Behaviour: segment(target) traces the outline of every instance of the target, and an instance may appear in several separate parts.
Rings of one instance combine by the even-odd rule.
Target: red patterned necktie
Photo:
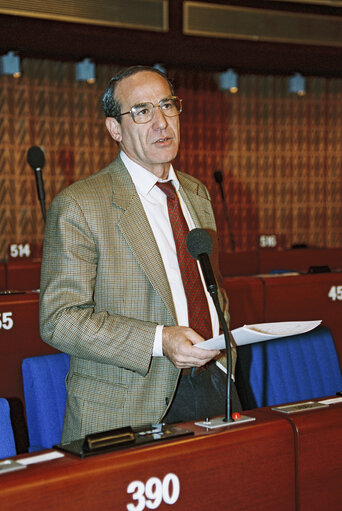
[[[186,239],[189,229],[183,214],[177,193],[171,182],[156,182],[157,186],[167,195],[167,201],[168,211],[176,247],[178,260],[179,265],[188,306],[188,314],[189,326],[205,339],[212,338],[212,330],[211,321],[208,304],[199,272],[198,266],[196,261],[189,253],[186,246]]]

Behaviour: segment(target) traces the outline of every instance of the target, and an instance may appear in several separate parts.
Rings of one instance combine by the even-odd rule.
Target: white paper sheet
[[[337,404],[342,402],[342,397],[338,397],[334,398],[331,398],[318,401],[321,403],[330,405],[331,404]]]
[[[242,327],[232,330],[231,333],[237,345],[242,345],[279,338],[301,334],[312,330],[321,324],[322,320],[314,320],[312,321],[303,321],[281,322],[265,323],[246,325]],[[204,349],[216,349],[221,350],[225,349],[225,343],[224,334],[221,335],[203,342],[196,344],[196,347]]]
[[[56,451],[51,451],[53,452],[49,452],[38,455],[36,455],[29,457],[16,460],[18,464],[19,463],[23,465],[31,465],[31,464],[43,462],[55,459],[62,457],[64,457],[64,454],[60,452]]]

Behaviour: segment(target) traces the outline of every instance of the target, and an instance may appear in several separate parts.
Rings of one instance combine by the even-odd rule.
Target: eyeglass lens
[[[136,123],[145,123],[150,121],[153,117],[156,106],[159,107],[164,115],[170,117],[175,116],[181,113],[182,109],[181,100],[177,97],[171,97],[160,101],[158,105],[153,105],[153,103],[149,102],[136,105],[131,109],[132,117]]]

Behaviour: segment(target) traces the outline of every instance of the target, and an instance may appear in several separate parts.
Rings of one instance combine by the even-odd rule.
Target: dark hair
[[[170,88],[172,96],[174,94],[174,90],[173,86],[171,82],[165,73],[158,69],[153,67],[145,66],[132,66],[127,68],[115,75],[111,78],[102,98],[102,108],[104,113],[106,117],[113,117],[119,122],[121,122],[121,106],[115,98],[115,90],[118,83],[123,79],[143,71],[147,71],[156,73],[163,77],[167,82]]]

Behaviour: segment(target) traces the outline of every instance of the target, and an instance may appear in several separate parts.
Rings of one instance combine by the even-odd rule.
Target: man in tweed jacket
[[[203,338],[189,327],[179,325],[178,314],[161,251],[142,196],[128,168],[136,166],[144,177],[142,185],[150,179],[167,179],[170,173],[178,183],[178,192],[195,226],[215,234],[216,228],[209,195],[204,185],[191,176],[174,171],[170,163],[177,155],[179,143],[179,115],[170,116],[163,113],[164,99],[173,96],[172,86],[164,76],[152,68],[135,67],[112,79],[103,100],[107,129],[114,140],[118,142],[121,153],[110,165],[99,172],[66,188],[53,201],[49,209],[45,235],[41,279],[40,327],[43,340],[70,355],[70,368],[67,378],[67,400],[62,441],[83,438],[88,433],[129,425],[161,422],[172,402],[182,368],[203,367],[220,354],[216,351],[206,351],[193,346]],[[152,102],[149,122],[136,123],[133,106]],[[228,306],[220,296],[222,307]],[[212,262],[217,269],[217,256]]]

